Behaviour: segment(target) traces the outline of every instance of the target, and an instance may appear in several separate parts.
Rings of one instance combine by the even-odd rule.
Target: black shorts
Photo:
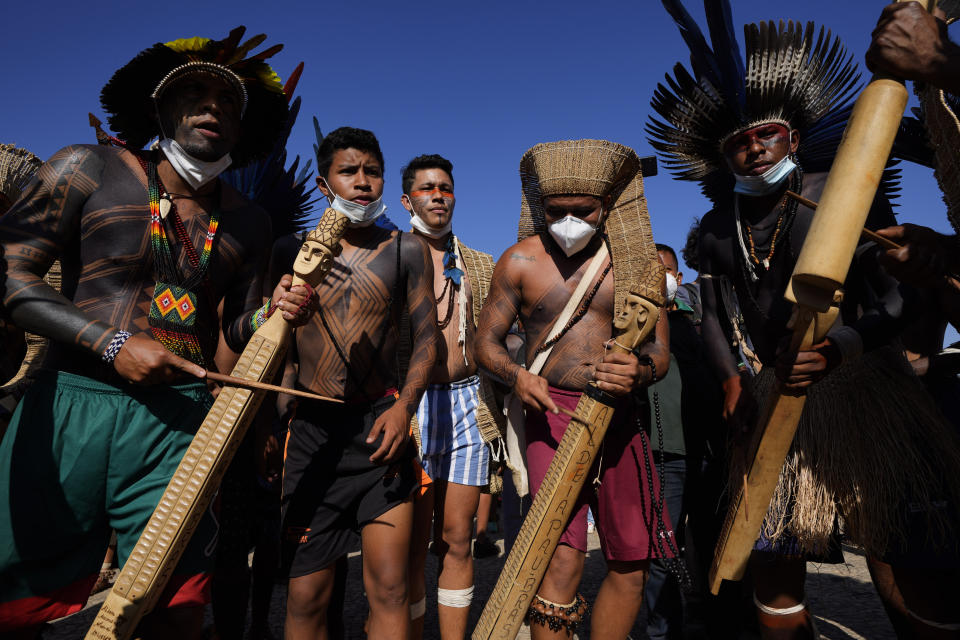
[[[359,547],[361,527],[408,499],[417,485],[413,469],[414,451],[408,443],[401,459],[389,466],[375,465],[368,458],[379,446],[381,438],[369,445],[365,441],[377,417],[391,407],[396,399],[391,395],[367,405],[346,405],[313,401],[300,401],[295,418],[290,424],[284,459],[282,510],[283,514],[283,567],[289,578],[300,577],[326,568],[342,556]]]

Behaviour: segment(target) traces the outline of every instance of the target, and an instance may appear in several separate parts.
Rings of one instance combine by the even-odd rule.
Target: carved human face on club
[[[308,237],[302,245],[295,262],[293,268],[295,274],[313,286],[320,283],[315,281],[332,266],[334,256],[330,249],[319,241]]]
[[[739,175],[748,176],[761,175],[790,153],[795,153],[799,145],[799,131],[790,130],[782,124],[770,122],[748,129],[734,136],[725,142],[722,152],[730,170]]]
[[[659,309],[655,304],[638,294],[628,292],[621,311],[614,319],[614,326],[618,333],[617,342],[626,346],[633,347],[649,334],[656,322],[659,314]]]

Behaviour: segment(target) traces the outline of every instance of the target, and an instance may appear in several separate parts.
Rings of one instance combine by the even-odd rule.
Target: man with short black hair
[[[467,248],[452,231],[452,217],[455,204],[452,162],[438,155],[421,155],[413,159],[402,171],[403,205],[410,213],[413,233],[422,237],[429,248],[434,268],[433,294],[438,303],[437,322],[443,338],[430,384],[417,413],[422,468],[432,481],[433,488],[418,501],[418,520],[427,532],[431,513],[434,520],[434,544],[439,556],[438,596],[440,631],[443,639],[464,638],[473,594],[473,562],[471,554],[472,527],[482,488],[489,483],[489,454],[487,441],[499,436],[494,418],[497,414],[488,384],[478,376],[474,345],[476,315],[483,302],[493,270],[492,256]],[[425,555],[429,536],[414,541],[415,554]],[[416,622],[424,607],[414,603],[411,616]]]
[[[416,485],[407,431],[437,360],[436,306],[432,289],[433,267],[427,246],[420,237],[382,228],[374,222],[383,214],[384,158],[372,132],[343,126],[331,132],[317,147],[318,187],[334,208],[350,219],[331,271],[317,291],[321,306],[309,325],[297,331],[294,357],[298,360],[297,386],[343,402],[300,401],[289,428],[283,474],[283,522],[286,564],[290,575],[285,632],[288,640],[322,637],[327,633],[327,614],[338,561],[360,543],[363,552],[364,584],[370,605],[369,636],[376,638],[407,638],[409,623],[407,568],[413,513],[411,497]],[[402,314],[409,316],[412,344],[406,376],[401,378],[398,360],[398,326]]]

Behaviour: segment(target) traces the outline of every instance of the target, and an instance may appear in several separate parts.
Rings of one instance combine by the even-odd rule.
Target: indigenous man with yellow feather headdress
[[[755,604],[764,639],[818,637],[803,595],[807,559],[840,561],[839,526],[850,540],[864,548],[872,565],[894,564],[897,581],[882,588],[898,589],[926,612],[930,604],[916,588],[935,577],[936,569],[960,562],[955,543],[960,511],[960,486],[952,470],[960,463],[960,442],[909,369],[899,346],[890,344],[904,328],[916,292],[899,284],[879,266],[877,245],[863,242],[857,249],[837,310],[837,319],[823,341],[797,353],[788,349],[793,305],[784,297],[814,212],[786,195],[788,189],[817,201],[850,110],[858,77],[850,57],[828,31],[790,22],[750,24],[745,27],[747,65],[741,60],[728,2],[705,1],[713,48],[678,0],[663,0],[691,50],[693,75],[678,63],[651,102],[662,120],[652,119],[648,127],[654,145],[681,179],[700,182],[714,208],[701,219],[700,246],[703,311],[702,331],[713,365],[724,382],[726,419],[748,430],[747,398],[762,402],[777,379],[784,394],[806,395],[802,416],[751,557]],[[724,333],[737,323],[727,303],[735,292],[762,368],[748,389],[743,389]],[[747,437],[741,440],[731,467],[731,490],[736,493],[751,462]],[[891,223],[889,200],[879,193],[866,224],[872,228]],[[933,619],[952,623],[956,616],[941,608]]]
[[[657,534],[670,536],[670,530],[654,532],[648,523],[658,522],[651,509],[652,485],[656,480],[643,432],[637,426],[631,394],[665,373],[669,362],[667,314],[659,314],[653,341],[642,346],[638,353],[615,353],[604,349],[612,335],[615,316],[620,327],[633,312],[644,313],[664,304],[662,271],[657,259],[647,216],[638,156],[633,150],[606,140],[581,140],[539,144],[523,155],[520,167],[523,190],[520,241],[505,252],[497,264],[488,298],[481,313],[476,346],[480,366],[509,385],[526,407],[526,447],[531,493],[539,488],[570,419],[558,409],[574,410],[587,383],[595,379],[600,390],[619,399],[599,460],[591,474],[601,483],[596,495],[592,487],[581,492],[529,612],[532,638],[566,637],[582,618],[587,605],[577,591],[585,561],[587,504],[593,505],[609,570],[592,613],[592,637],[625,638],[639,612],[648,559],[670,554]],[[540,369],[539,376],[514,363],[503,342],[518,316],[527,336],[527,362]],[[562,327],[555,326],[568,302],[579,302]],[[572,300],[580,283],[588,285],[579,301]]]
[[[246,57],[266,37],[258,36],[241,45],[242,26],[221,41],[194,38],[151,46],[114,74],[100,96],[119,139],[116,147],[78,145],[62,149],[43,165],[14,207],[0,221],[0,241],[7,263],[2,302],[17,325],[51,339],[43,373],[20,403],[0,451],[0,634],[21,632],[81,608],[96,577],[112,528],[117,532],[119,561],[124,563],[212,402],[202,379],[218,344],[217,306],[223,302],[223,332],[232,349],[239,350],[274,308],[296,324],[308,320],[311,295],[285,275],[268,306],[261,307],[262,269],[269,255],[270,222],[267,214],[217,178],[230,164],[242,165],[270,152],[289,111],[281,82],[265,62],[280,46]],[[141,632],[194,639],[200,631],[208,578],[205,548],[212,536],[195,535],[157,608],[166,631],[158,632],[158,617],[142,625]],[[58,256],[64,265],[62,295],[40,278]],[[158,149],[140,150],[159,135]]]

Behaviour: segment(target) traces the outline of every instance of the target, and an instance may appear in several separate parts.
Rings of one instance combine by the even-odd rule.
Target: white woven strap
[[[805,600],[798,604],[791,607],[783,608],[774,608],[761,603],[754,592],[753,599],[756,606],[762,613],[773,616],[783,616],[796,614],[806,609],[806,602]]]
[[[606,243],[602,242],[600,246],[574,292],[554,324],[546,335],[550,337],[546,342],[556,336],[565,326],[579,306],[586,294],[588,288],[592,283],[604,262],[608,254]],[[552,345],[538,354],[534,361],[527,370],[536,376],[542,369],[552,350]]]

